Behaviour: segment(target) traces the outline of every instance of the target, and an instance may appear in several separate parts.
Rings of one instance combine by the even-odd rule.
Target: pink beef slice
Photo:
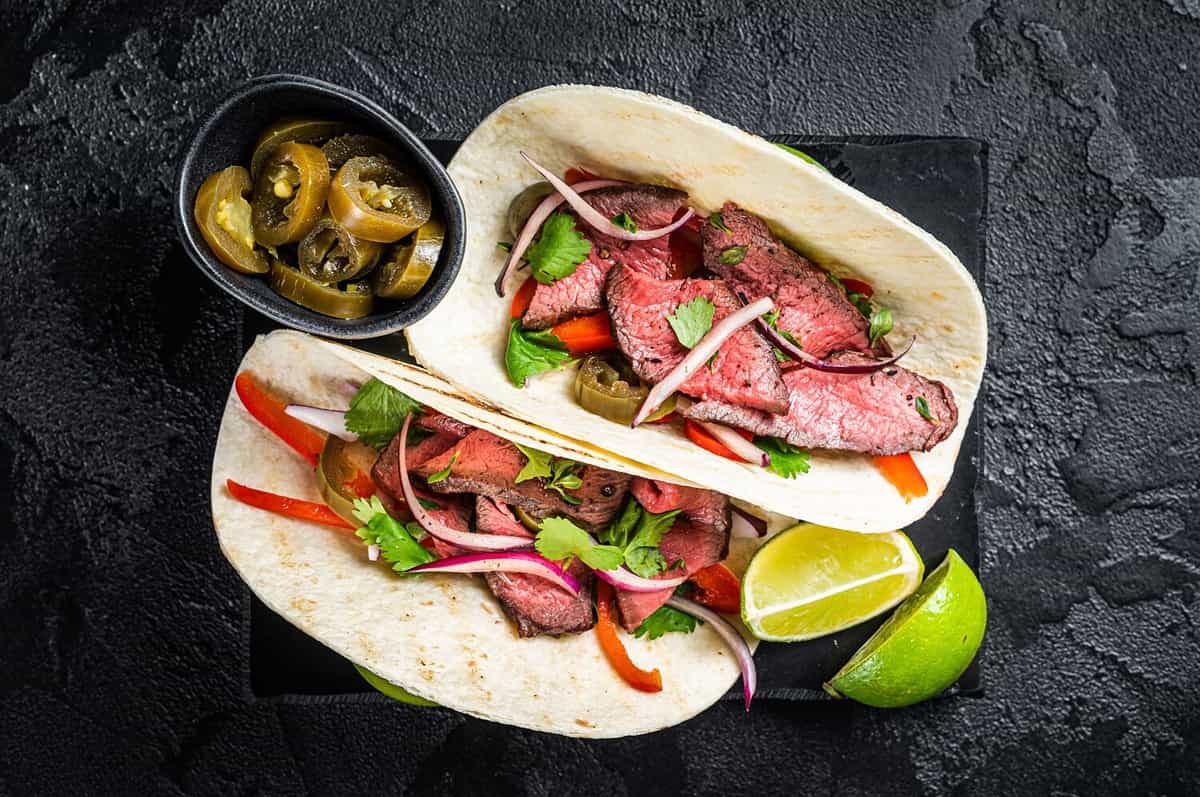
[[[650,384],[660,382],[684,359],[688,352],[679,342],[667,319],[679,306],[699,297],[707,298],[715,305],[714,324],[742,305],[723,281],[698,279],[661,280],[621,267],[610,272],[606,290],[606,298],[618,346],[631,362],[632,368],[640,379]],[[721,347],[712,366],[699,367],[680,387],[681,392],[698,399],[726,402],[772,413],[787,412],[787,390],[783,383],[779,366],[769,345],[750,325],[734,333]]]
[[[673,484],[635,476],[630,489],[641,506],[651,512],[657,514],[678,509],[684,518],[699,526],[723,533],[729,530],[730,522],[729,497],[715,491]]]
[[[599,232],[576,216],[576,227],[592,244],[591,252],[572,274],[549,285],[538,284],[521,324],[528,329],[544,329],[574,317],[597,313],[604,309],[603,288],[608,273],[616,263],[659,278],[666,278],[672,270],[668,235],[648,241],[624,241]],[[641,230],[667,226],[687,203],[685,192],[653,185],[635,184],[593,190],[582,195],[591,206],[610,219],[623,212],[628,213]]]
[[[399,501],[403,502],[399,470],[398,450],[400,437],[396,435],[377,459],[372,469],[371,476],[376,485]],[[405,453],[406,463],[410,471],[453,447],[458,441],[458,437],[448,433],[436,433],[415,444],[409,446]]]
[[[413,472],[424,478],[449,466],[454,455],[458,455],[448,477],[428,487],[436,493],[469,493],[491,497],[513,506],[518,506],[537,519],[553,515],[568,518],[589,531],[597,531],[609,523],[623,504],[629,488],[631,476],[588,465],[578,465],[575,472],[583,483],[569,494],[581,501],[578,505],[567,502],[556,492],[545,489],[539,479],[526,480],[518,484],[514,481],[526,463],[526,458],[513,444],[485,430],[475,430],[440,455],[427,461]]]
[[[516,625],[520,636],[529,637],[544,634],[557,635],[585,631],[591,628],[594,622],[590,573],[580,562],[574,562],[568,571],[587,587],[574,595],[537,576],[517,573],[487,573],[486,578],[487,584],[506,612]],[[477,532],[523,537],[532,540],[533,536],[515,517],[509,507],[488,497],[476,496],[475,500]]]
[[[475,428],[451,416],[436,412],[427,411],[416,417],[416,425],[429,431],[453,435],[456,438],[463,438]]]
[[[669,566],[680,559],[685,563],[681,574],[690,577],[700,570],[723,560],[728,552],[728,532],[697,524],[680,516],[660,541],[660,549]],[[664,604],[673,592],[672,588],[656,592],[638,593],[617,590],[617,602],[621,617],[622,626],[629,631],[634,630],[651,614]],[[677,578],[682,571],[675,569],[663,574],[657,578]]]
[[[876,455],[887,455],[913,451],[928,451],[950,435],[957,423],[958,413],[952,392],[943,383],[923,377],[898,365],[868,374],[838,374],[817,371],[809,368],[790,368],[783,373],[790,395],[787,415],[769,414],[719,401],[697,402],[680,413],[695,420],[712,421],[748,430],[756,434],[781,438],[799,447],[847,450]],[[859,363],[873,359],[865,355],[847,352],[831,356],[833,362]],[[927,420],[916,410],[915,400],[924,396],[934,421]]]
[[[821,358],[838,351],[887,354],[887,344],[881,340],[872,348],[869,339],[869,322],[825,272],[788,247],[772,235],[763,220],[727,202],[720,213],[727,232],[708,222],[702,226],[702,248],[705,267],[726,280],[734,291],[743,293],[751,302],[766,295],[772,297],[780,313],[776,326],[793,334],[806,352]],[[744,258],[735,265],[724,265],[720,259],[722,251],[735,246],[747,246]]]

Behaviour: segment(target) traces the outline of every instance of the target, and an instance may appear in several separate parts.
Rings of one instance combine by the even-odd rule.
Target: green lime
[[[743,576],[741,602],[743,623],[760,639],[774,641],[800,641],[827,635],[867,620],[895,606],[919,586],[923,573],[923,562],[909,539],[901,532],[866,534],[802,523],[774,537],[756,553]]]
[[[426,707],[432,707],[438,704],[417,696],[394,684],[382,678],[370,671],[354,663],[355,669],[372,687],[389,698],[412,705]]]
[[[976,575],[952,548],[944,560],[919,587],[867,641],[824,687],[831,694],[881,708],[907,706],[938,695],[956,681],[971,663],[981,643],[986,628],[987,612],[985,596]]]

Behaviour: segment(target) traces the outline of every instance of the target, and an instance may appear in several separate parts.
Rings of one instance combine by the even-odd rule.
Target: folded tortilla
[[[521,639],[480,576],[446,575],[401,576],[390,571],[385,563],[367,561],[364,544],[350,533],[273,514],[235,501],[225,488],[227,478],[278,494],[319,501],[316,477],[307,462],[251,417],[231,388],[219,433],[213,465],[211,492],[213,519],[222,552],[257,596],[273,611],[339,654],[416,695],[470,715],[537,730],[582,737],[618,737],[649,732],[684,721],[718,700],[740,677],[736,661],[715,632],[702,624],[691,634],[671,633],[652,641],[622,635],[630,655],[639,666],[662,670],[663,690],[655,695],[636,691],[620,679],[604,657],[594,633]],[[280,331],[259,339],[246,355],[239,370],[251,370],[276,393],[292,401],[334,408],[346,406],[345,383],[369,376],[345,358],[354,351],[300,333]],[[461,397],[443,381],[409,365],[393,364],[383,379],[429,407],[517,442],[598,465],[606,463],[571,439],[501,415]],[[740,574],[760,541],[734,538],[727,564]],[[771,517],[772,531],[791,524],[786,518]]]
[[[407,331],[410,351],[421,364],[468,394],[506,414],[564,434],[608,453],[612,464],[633,462],[695,484],[721,488],[724,493],[779,513],[845,529],[876,532],[901,528],[926,514],[947,486],[980,387],[987,351],[986,315],[979,290],[967,270],[947,247],[902,216],[815,167],[764,140],[670,100],[621,89],[570,85],[544,88],[514,98],[493,112],[464,142],[449,167],[467,209],[468,230],[464,264],[448,295],[430,315]],[[917,344],[902,364],[922,375],[945,382],[954,392],[960,418],[954,434],[929,452],[912,454],[929,486],[928,496],[907,503],[864,455],[814,450],[810,472],[789,481],[755,466],[728,461],[698,448],[675,428],[647,426],[631,429],[587,412],[572,398],[573,368],[532,377],[522,390],[510,385],[503,363],[511,299],[497,298],[492,285],[505,259],[496,242],[511,239],[505,218],[510,200],[539,177],[518,154],[522,151],[556,173],[575,166],[603,176],[666,185],[687,191],[692,206],[710,213],[729,199],[765,220],[777,235],[834,274],[858,276],[873,284],[878,301],[892,310],[895,321],[892,341],[917,335]],[[380,375],[390,366],[365,357],[357,362]]]

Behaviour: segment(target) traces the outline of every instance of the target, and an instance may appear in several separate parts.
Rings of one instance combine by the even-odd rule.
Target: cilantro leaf
[[[552,470],[551,465],[553,458],[551,454],[513,442],[513,444],[526,457],[527,461],[525,465],[513,481],[518,484],[534,478],[548,478],[552,476]]]
[[[372,496],[370,501],[360,498],[355,500],[353,514],[364,526],[357,529],[355,534],[368,545],[374,544],[379,546],[381,557],[392,565],[392,569],[397,572],[404,572],[416,566],[433,560],[435,556],[416,541],[413,533],[421,528],[415,524],[402,524],[388,514],[377,496]]]
[[[776,146],[801,159],[819,168],[824,171],[828,172],[828,169],[821,163],[811,156],[806,153],[785,144],[773,142]]]
[[[742,262],[746,254],[748,248],[745,244],[726,248],[721,251],[719,255],[719,259],[720,263],[730,266],[736,266]]]
[[[530,264],[532,276],[541,284],[550,284],[561,278],[571,275],[591,251],[591,244],[582,234],[575,230],[575,219],[567,213],[556,212],[543,224],[538,240],[528,248],[524,258]]]
[[[869,340],[873,346],[879,338],[884,336],[892,330],[893,326],[893,317],[890,309],[883,307],[879,307],[873,313],[870,318],[869,331]]]
[[[658,546],[664,534],[673,526],[674,520],[681,510],[674,510],[662,513],[653,513],[644,510],[633,537],[624,549],[624,560],[629,569],[638,575],[647,578],[652,577],[664,571],[668,566]]]
[[[425,509],[430,510],[438,510],[442,508],[440,504],[417,495],[418,504]]]
[[[611,219],[612,223],[624,230],[632,233],[638,231],[638,227],[630,215],[626,212],[622,212]]]
[[[689,349],[693,348],[704,336],[711,329],[715,308],[714,304],[706,298],[698,296],[690,301],[678,306],[674,314],[668,314],[667,319],[681,345]]]
[[[714,227],[724,232],[728,233],[732,232],[725,223],[721,214],[718,212],[711,214],[708,218],[708,222]]]
[[[842,282],[839,277],[831,272],[826,272],[826,275],[830,281],[834,283],[843,293],[847,293],[845,286]]]
[[[512,252],[512,242],[498,241],[496,245],[500,249],[506,252]]]
[[[520,320],[513,320],[510,327],[510,332],[505,353],[505,365],[511,382],[515,387],[523,388],[527,379],[532,376],[557,369],[573,361],[571,356],[565,349],[565,345],[549,330],[530,332],[521,329]]]
[[[867,318],[871,317],[873,311],[873,307],[869,299],[862,294],[854,292],[847,294],[847,297],[857,308],[862,315]]]
[[[808,473],[810,468],[808,452],[785,441],[777,438],[760,436],[754,438],[754,444],[759,448],[769,454],[771,462],[768,469],[781,477],[791,479],[800,474]]]
[[[781,334],[787,340],[799,348],[802,345],[792,332],[778,328],[778,321],[780,314],[780,310],[776,308],[762,317],[770,326]],[[773,346],[772,349],[777,362],[788,362],[794,359],[777,347]]]
[[[351,401],[344,420],[346,430],[356,433],[361,441],[377,448],[385,447],[398,432],[408,414],[422,412],[421,405],[400,391],[372,377],[362,386]]]
[[[425,481],[429,484],[434,484],[446,480],[449,476],[453,467],[456,463],[459,456],[459,452],[455,451],[451,458],[449,463],[445,468],[430,475]]]
[[[588,533],[566,518],[550,517],[542,521],[539,532],[534,541],[535,549],[546,558],[555,561],[564,562],[564,567],[569,565],[569,560],[577,556],[592,569],[613,570],[621,565],[621,550],[614,545],[596,545]]]
[[[574,472],[579,463],[563,458],[555,458],[551,467],[552,475],[549,482],[545,484],[545,489],[556,491],[568,504],[579,505],[582,501],[577,497],[567,494],[567,490],[577,489],[582,486],[582,479]]]
[[[621,514],[612,525],[600,532],[599,537],[602,542],[614,545],[623,550],[628,544],[630,537],[641,519],[643,510],[636,500],[630,499],[626,504]]]
[[[668,606],[664,605],[647,617],[633,632],[636,638],[645,638],[653,640],[671,632],[692,633],[696,628],[698,621],[690,615]]]
[[[923,418],[935,425],[940,425],[940,420],[933,416],[930,410],[927,399],[923,396],[918,396],[915,401],[916,410]]]

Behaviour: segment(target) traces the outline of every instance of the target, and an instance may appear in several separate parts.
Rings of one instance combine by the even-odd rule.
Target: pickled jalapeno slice
[[[328,201],[330,214],[350,232],[363,239],[384,243],[398,241],[427,222],[431,214],[431,202],[427,186],[419,176],[398,166],[391,160],[378,156],[352,157],[337,172],[330,187]]]
[[[376,265],[383,250],[383,244],[362,240],[351,234],[329,216],[324,216],[300,242],[297,250],[300,270],[315,281],[325,284],[332,284],[347,281],[366,274]]]
[[[372,313],[374,297],[368,285],[362,282],[349,283],[344,289],[319,283],[279,259],[272,263],[269,280],[270,286],[274,291],[297,304],[327,316],[344,319],[350,319],[363,317]]]
[[[198,191],[194,207],[194,216],[203,238],[213,253],[221,262],[239,272],[247,274],[264,274],[270,267],[264,253],[256,249],[251,217],[251,204],[246,198],[251,189],[250,175],[243,166],[231,166],[208,177]]]
[[[444,239],[444,226],[438,219],[432,218],[413,233],[410,240],[403,241],[393,246],[382,259],[372,276],[372,288],[379,298],[400,299],[410,298],[423,288],[437,265]]]
[[[263,246],[274,247],[287,243],[298,241],[310,232],[321,216],[328,196],[330,179],[327,161],[321,150],[312,145],[295,142],[287,142],[277,147],[262,165],[255,187],[252,205],[252,216],[255,240]]]
[[[319,145],[341,133],[346,128],[342,123],[316,119],[293,118],[280,120],[268,127],[260,136],[253,151],[250,170],[252,179],[256,180],[263,164],[272,153],[276,147],[291,141],[302,143]]]
[[[381,156],[396,161],[400,158],[394,146],[376,137],[364,134],[350,133],[332,138],[323,144],[321,148],[329,163],[331,172],[335,172],[349,160],[356,157]]]

